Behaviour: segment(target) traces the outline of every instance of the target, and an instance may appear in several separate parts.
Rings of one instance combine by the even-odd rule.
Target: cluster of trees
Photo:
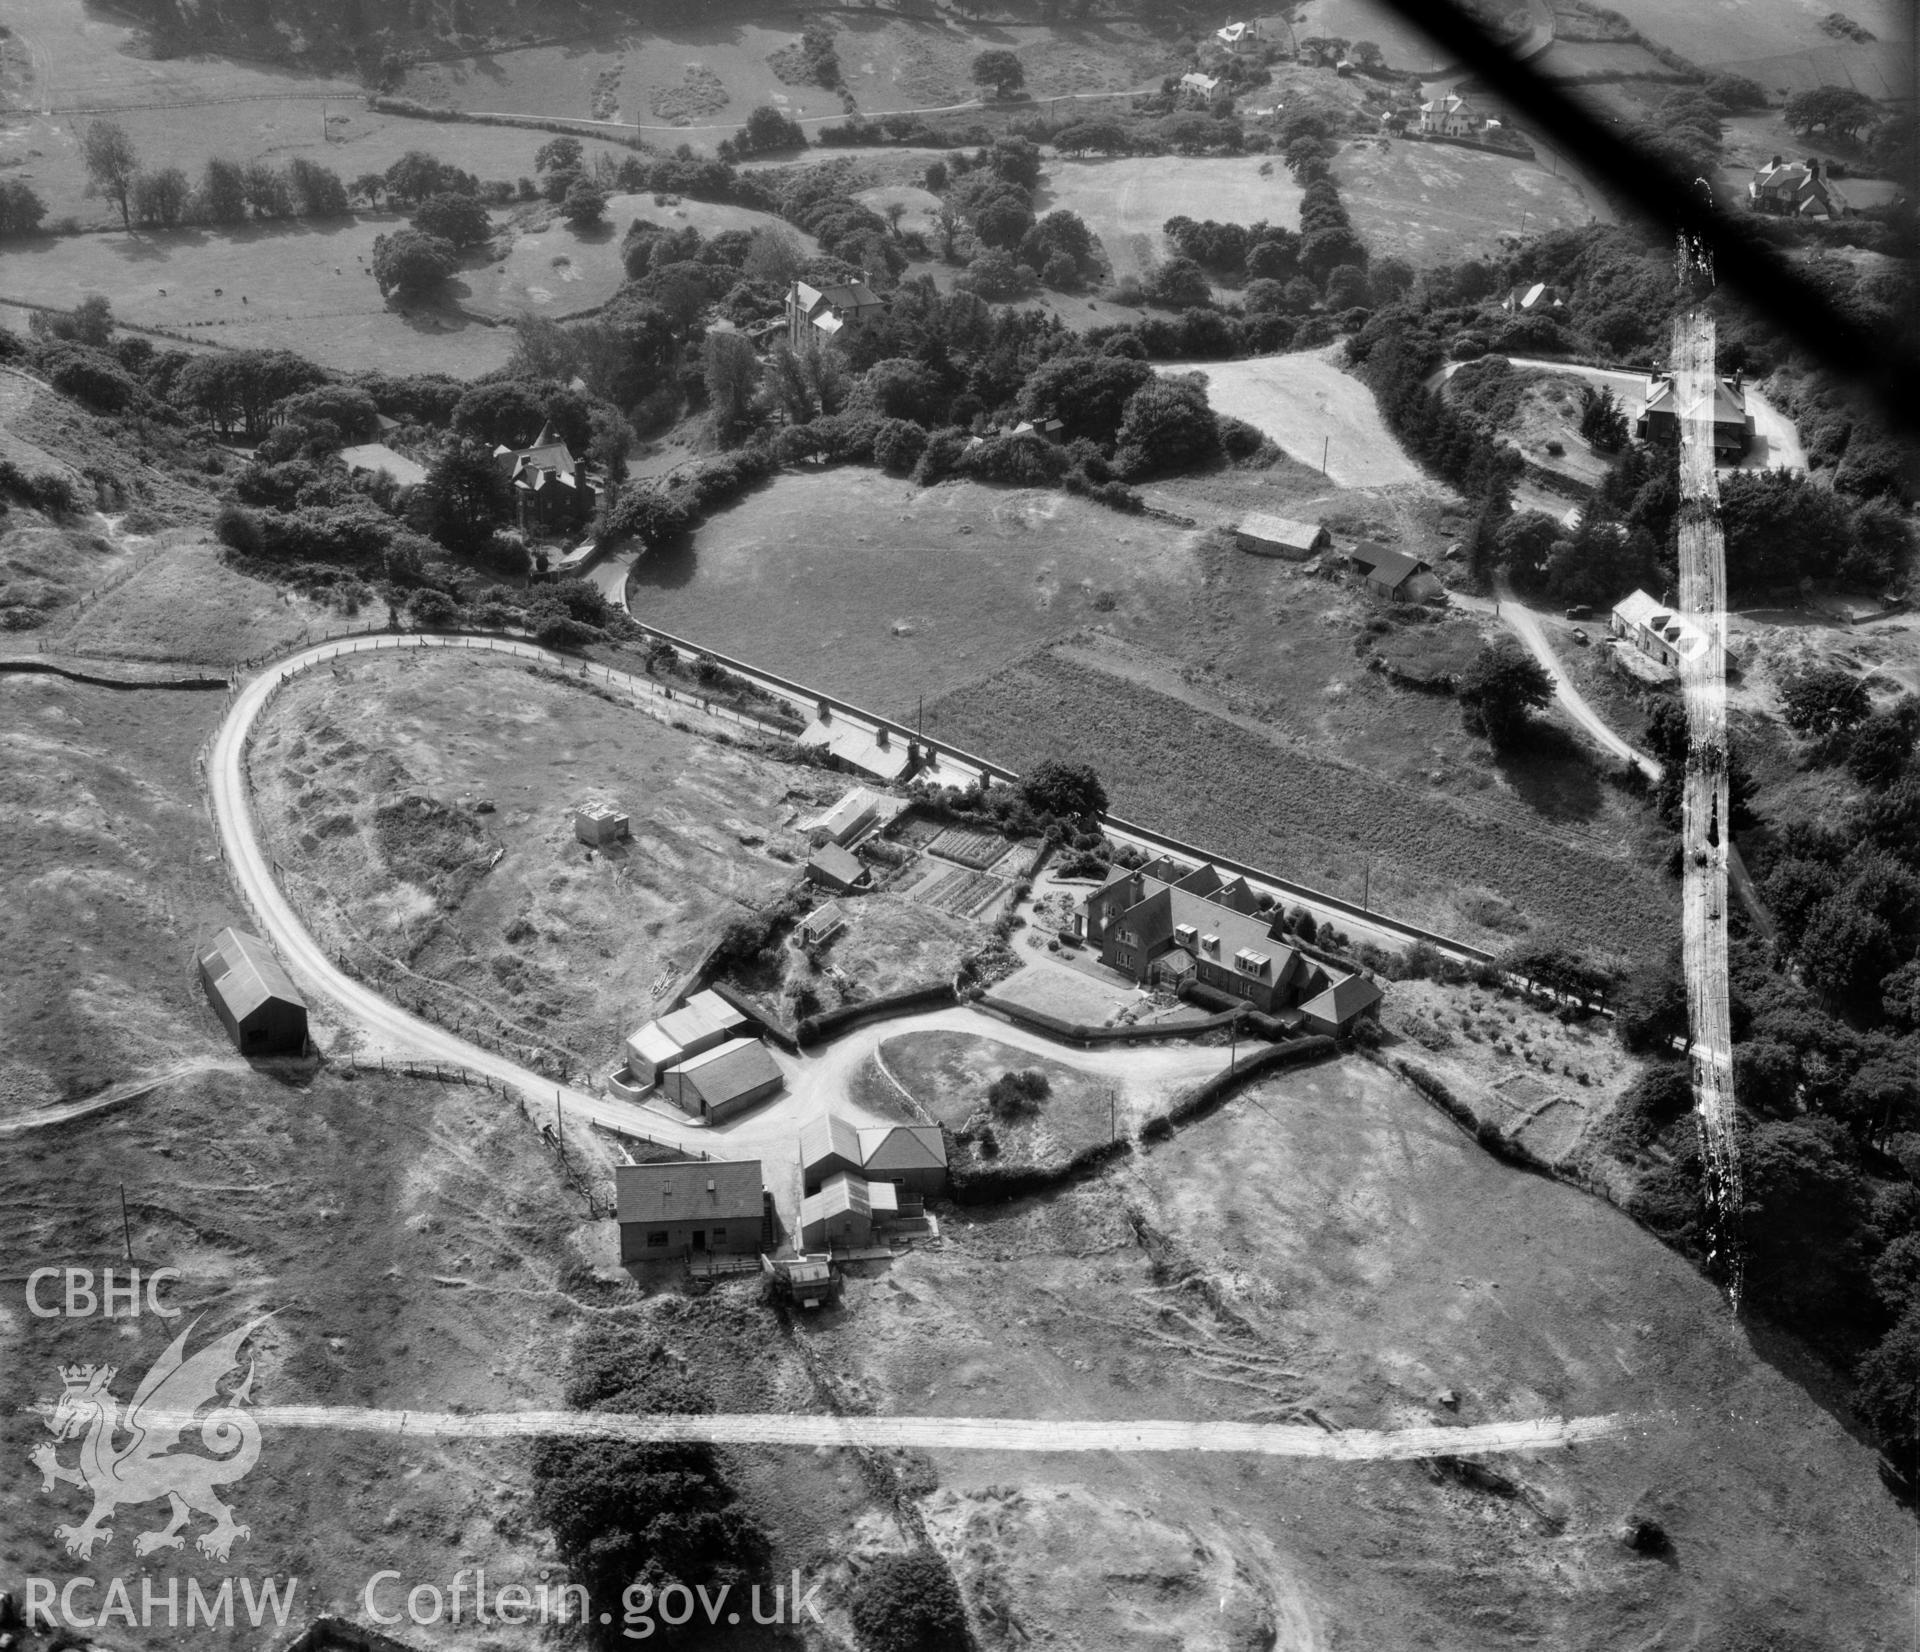
[[[536,1445],[532,1463],[535,1516],[552,1533],[559,1556],[593,1601],[615,1602],[632,1584],[677,1585],[719,1592],[725,1586],[744,1599],[751,1582],[764,1575],[770,1551],[768,1540],[738,1501],[716,1449],[707,1443],[640,1445],[553,1438]],[[661,1344],[628,1326],[601,1321],[582,1332],[571,1358],[565,1398],[569,1408],[627,1414],[696,1413],[712,1410],[712,1397]],[[597,1644],[613,1648],[623,1643],[618,1615],[589,1630]]]
[[[344,217],[350,210],[349,188],[335,171],[298,157],[282,170],[260,159],[242,163],[218,156],[208,160],[197,183],[176,166],[144,167],[126,130],[113,121],[99,120],[88,127],[82,143],[89,193],[109,199],[119,211],[125,228],[172,228],[188,222],[230,226],[253,220]]]
[[[24,180],[10,179],[0,182],[0,238],[30,234],[39,228],[47,213],[46,204]]]
[[[1760,943],[1744,938],[1730,948],[1730,979],[1744,1205],[1739,1215],[1750,1307],[1806,1337],[1855,1376],[1854,1403],[1899,1462],[1909,1465],[1920,1442],[1920,1191],[1914,1184],[1920,1161],[1907,1147],[1920,1127],[1920,1092],[1912,1078],[1920,1052],[1915,1020],[1886,1014],[1870,1026],[1836,1013],[1773,963]],[[1687,1029],[1685,988],[1676,959],[1638,973],[1620,999],[1616,1028],[1629,1049],[1657,1060],[1620,1101],[1616,1117],[1628,1147],[1661,1145],[1671,1162],[1645,1164],[1628,1208],[1659,1236],[1705,1261],[1705,1181],[1685,1064],[1673,1056]],[[1751,849],[1785,894],[1802,879],[1807,839],[1797,831]],[[1900,881],[1890,867],[1854,860],[1848,878]],[[1912,903],[1910,883],[1895,898]]]

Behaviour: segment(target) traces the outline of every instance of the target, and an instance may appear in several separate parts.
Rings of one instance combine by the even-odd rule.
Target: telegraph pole
[[[123,1181],[119,1186],[120,1205],[123,1221],[123,1235],[127,1261],[131,1264],[134,1259],[131,1243],[130,1222]]]

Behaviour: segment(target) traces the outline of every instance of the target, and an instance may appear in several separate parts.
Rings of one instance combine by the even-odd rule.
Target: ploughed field
[[[1280,729],[1209,712],[1088,664],[1089,655],[1076,649],[1070,657],[1044,650],[982,684],[943,697],[928,722],[937,734],[1018,771],[1063,752],[1092,761],[1103,776],[1114,812],[1204,848],[1311,883],[1336,872],[1346,893],[1353,862],[1366,862],[1371,897],[1383,912],[1476,939],[1455,896],[1468,885],[1493,890],[1526,918],[1596,953],[1647,956],[1668,944],[1677,920],[1672,894],[1655,871],[1604,835],[1550,825],[1526,808],[1492,798],[1453,797],[1380,778],[1363,748],[1338,757],[1300,748]]]

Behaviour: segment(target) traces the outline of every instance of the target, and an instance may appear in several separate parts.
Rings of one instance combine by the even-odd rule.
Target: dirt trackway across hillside
[[[1630,1420],[1619,1416],[1558,1417],[1464,1426],[1420,1426],[1391,1430],[1325,1430],[1311,1426],[1222,1421],[840,1415],[819,1413],[657,1414],[633,1415],[607,1412],[439,1413],[333,1407],[267,1407],[252,1410],[260,1429],[289,1428],[444,1438],[515,1439],[559,1436],[627,1442],[921,1449],[964,1448],[1041,1453],[1124,1452],[1222,1452],[1346,1461],[1401,1460],[1567,1447],[1620,1433]],[[170,1415],[146,1420],[149,1427],[177,1420]],[[181,1415],[181,1427],[204,1419]]]

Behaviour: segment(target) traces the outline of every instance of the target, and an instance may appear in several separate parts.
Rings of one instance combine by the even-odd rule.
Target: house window
[[[1123,942],[1130,944],[1134,944],[1136,940],[1135,933],[1128,929],[1122,929],[1118,931],[1119,939]]]
[[[711,1247],[716,1249],[727,1247],[727,1230],[723,1227],[716,1227],[710,1230],[709,1238]]]
[[[1133,961],[1131,952],[1123,948],[1117,950],[1116,956],[1120,964],[1131,967]]]
[[[664,1230],[650,1231],[646,1236],[646,1243],[648,1247],[665,1247],[668,1243],[668,1233]]]

